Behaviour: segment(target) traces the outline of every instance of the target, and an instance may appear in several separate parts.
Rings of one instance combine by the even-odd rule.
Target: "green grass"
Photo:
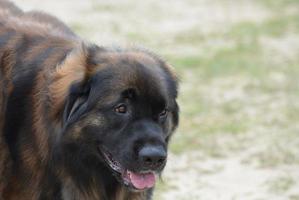
[[[261,23],[245,22],[240,23],[236,25],[232,28],[228,34],[228,36],[233,37],[237,40],[243,40],[247,39],[250,41],[264,35],[269,36],[278,37],[289,31],[295,31],[295,32],[299,30],[299,21],[298,23],[299,15],[297,14],[292,14],[288,15],[283,15],[275,16]]]
[[[238,24],[232,28],[229,32],[224,34],[223,37],[234,41],[234,47],[218,49],[216,53],[212,56],[191,56],[170,58],[170,60],[179,71],[187,70],[191,70],[205,77],[210,76],[208,77],[222,76],[242,73],[247,75],[258,76],[263,76],[271,70],[273,66],[277,67],[276,63],[273,63],[263,56],[263,48],[259,40],[262,36],[273,37],[278,37],[288,32],[288,30],[293,28],[299,31],[299,20],[298,16],[292,16],[292,17],[272,19],[262,24],[258,25],[252,23],[246,22]]]
[[[298,82],[299,72],[298,67],[299,59],[282,65],[273,61],[264,55],[265,51],[264,47],[259,40],[263,37],[279,38],[288,33],[299,33],[299,15],[286,15],[278,13],[262,23],[242,22],[235,25],[228,31],[224,33],[220,33],[216,36],[235,41],[234,45],[230,47],[218,49],[213,55],[183,56],[177,56],[169,57],[170,62],[176,67],[182,82],[180,101],[181,109],[181,125],[171,147],[172,151],[176,153],[181,153],[189,150],[208,148],[201,146],[201,141],[209,135],[218,134],[235,134],[244,133],[256,126],[262,126],[267,124],[261,115],[256,119],[252,119],[244,114],[240,116],[237,115],[245,111],[246,106],[252,106],[253,110],[257,109],[262,106],[261,110],[267,109],[267,105],[261,105],[252,102],[249,98],[247,103],[238,100],[216,104],[205,97],[207,91],[203,91],[204,86],[208,88],[210,84],[219,79],[229,79],[233,77],[240,77],[241,80],[245,79],[250,81],[244,88],[248,93],[252,94],[253,99],[257,98],[261,95],[271,96],[282,92],[286,97],[292,94],[298,95],[299,91]],[[298,110],[287,107],[280,107],[280,112],[285,112],[286,121],[290,123],[294,122],[299,117]],[[195,45],[209,38],[209,36],[196,38],[193,32],[191,36],[177,37],[177,44],[195,41]],[[268,75],[275,72],[286,77],[286,83],[280,84],[275,84]],[[237,83],[231,82],[231,88],[234,88]],[[263,114],[258,109],[256,112]],[[229,89],[229,85],[224,91]],[[275,122],[279,125],[279,120]]]
[[[263,4],[266,8],[276,9],[274,10],[276,11],[278,10],[281,11],[285,9],[291,7],[299,7],[299,3],[298,0],[260,0],[256,2]]]
[[[283,193],[290,189],[291,187],[295,185],[296,182],[295,181],[292,177],[288,176],[282,176],[272,180],[269,184],[269,191],[273,193],[280,194],[278,193]]]

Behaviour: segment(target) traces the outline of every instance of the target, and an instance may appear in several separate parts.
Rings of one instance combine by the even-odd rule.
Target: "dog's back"
[[[70,48],[70,45],[66,45],[66,43],[70,44],[72,40],[77,40],[77,36],[63,23],[56,18],[45,13],[36,11],[28,12],[24,12],[13,4],[12,2],[0,0],[0,110],[0,190],[0,194],[9,193],[3,191],[9,182],[12,165],[12,153],[7,142],[8,137],[3,133],[6,116],[8,97],[15,87],[25,87],[23,82],[19,80],[22,75],[31,72],[39,70],[37,69],[30,69],[28,64],[21,63],[27,60],[29,63],[29,59],[37,61],[37,58],[42,56],[41,51],[46,51],[51,48],[51,43],[61,44],[61,50],[65,51],[66,48]],[[31,80],[27,80],[26,83],[32,83],[35,78],[33,75]],[[0,195],[0,199],[5,198]],[[56,57],[64,57],[59,55]],[[16,107],[16,114],[18,112]]]

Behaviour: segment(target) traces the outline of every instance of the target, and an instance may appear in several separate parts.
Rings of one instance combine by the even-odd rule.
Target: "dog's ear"
[[[82,110],[87,99],[89,94],[90,89],[90,85],[89,80],[93,73],[94,67],[91,61],[92,53],[96,49],[84,46],[86,45],[82,45],[75,48],[69,53],[61,64],[57,66],[53,74],[53,78],[51,83],[49,87],[51,100],[52,112],[52,116],[56,118],[59,116],[63,116],[63,121],[65,122],[70,119],[73,114],[77,113]]]
[[[85,110],[86,112],[87,107],[87,103],[90,91],[90,85],[88,80],[85,84],[80,83],[76,83],[71,86],[69,94],[65,102],[65,105],[63,113],[63,123],[64,125],[72,122],[80,117]]]
[[[170,109],[170,114],[169,125],[168,134],[166,138],[166,142],[169,143],[169,139],[170,140],[173,133],[176,129],[178,125],[179,121],[179,107],[175,99],[174,101],[171,111]]]
[[[179,106],[175,100],[174,102],[174,108],[172,112],[172,124],[173,124],[172,128],[172,132],[174,132],[177,127],[179,123],[179,113],[180,109]]]

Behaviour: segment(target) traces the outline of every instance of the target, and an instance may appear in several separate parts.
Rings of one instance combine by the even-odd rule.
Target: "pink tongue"
[[[139,174],[141,173],[135,173],[130,171],[129,174],[130,179],[135,188],[140,189],[150,188],[154,186],[155,182],[155,177],[154,173],[145,173]]]

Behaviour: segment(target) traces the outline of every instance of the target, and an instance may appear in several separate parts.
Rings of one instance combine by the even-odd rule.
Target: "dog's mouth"
[[[114,174],[116,174],[118,179],[125,185],[131,189],[139,191],[147,189],[154,187],[156,180],[157,173],[151,171],[145,172],[134,172],[128,169],[125,169],[118,161],[113,158],[112,154],[108,152],[105,148],[99,148],[100,153],[102,154],[107,164],[113,170]]]

